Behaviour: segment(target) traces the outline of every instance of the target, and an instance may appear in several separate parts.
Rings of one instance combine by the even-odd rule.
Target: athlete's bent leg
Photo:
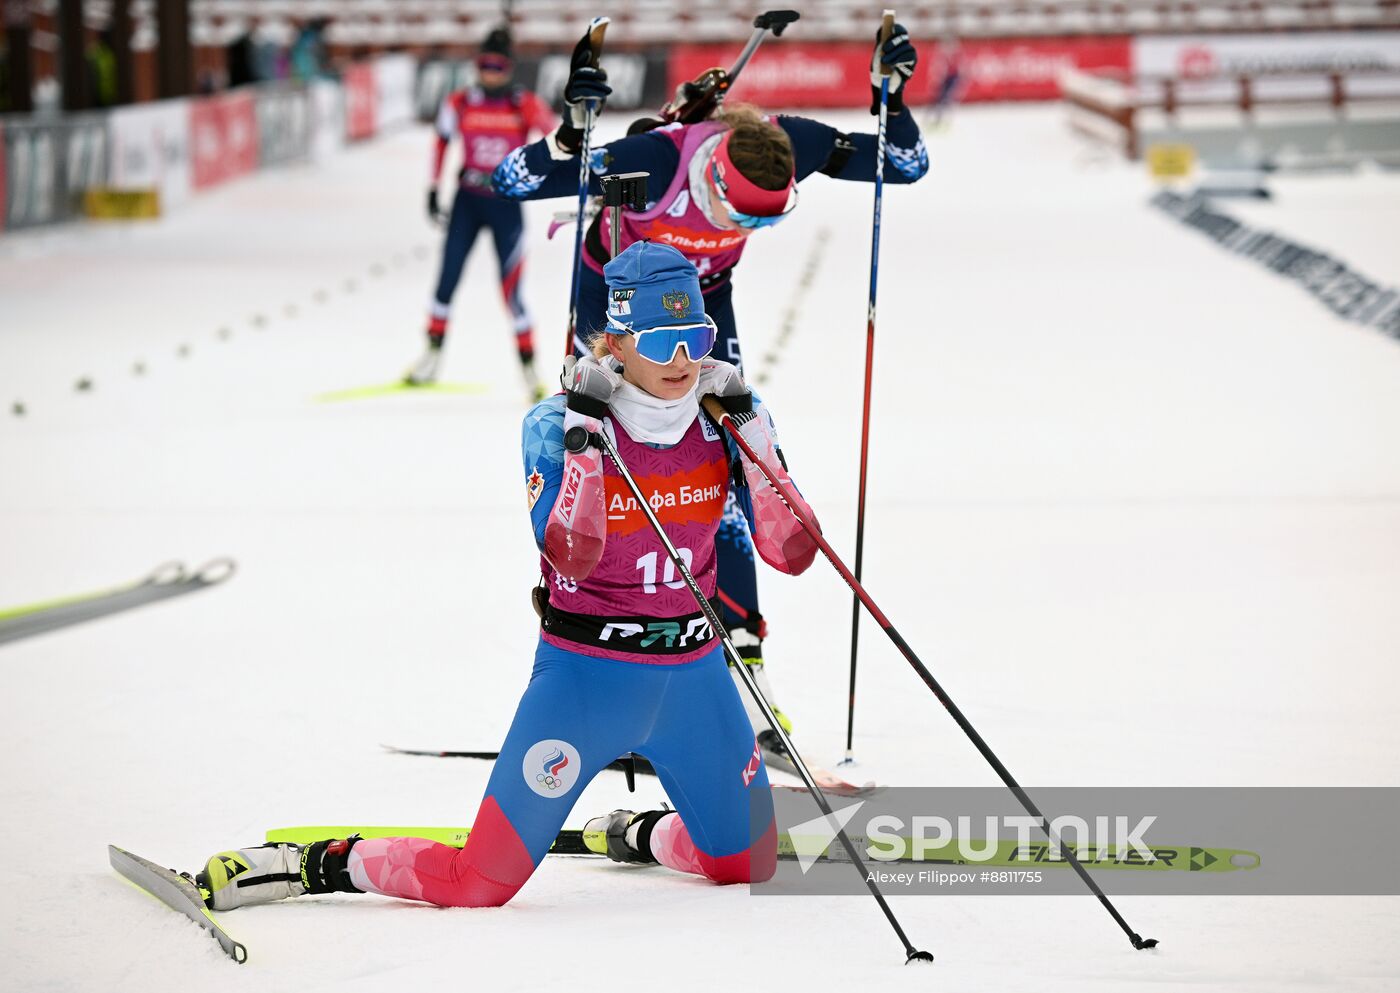
[[[502,906],[522,887],[551,846],[579,794],[595,774],[632,747],[639,733],[638,720],[646,714],[645,701],[637,699],[639,688],[619,679],[612,666],[540,643],[535,669],[494,767],[476,819],[464,847],[460,849],[416,838],[371,839],[358,842],[349,855],[349,878],[359,889],[447,906]]]
[[[722,647],[701,660],[674,668],[654,734],[637,750],[649,758],[678,813],[655,820],[648,839],[651,856],[672,869],[701,875],[721,883],[760,881],[771,877],[776,867],[776,832],[770,788],[750,723],[727,671]]]

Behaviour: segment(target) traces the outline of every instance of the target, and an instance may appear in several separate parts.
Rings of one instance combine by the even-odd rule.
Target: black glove
[[[434,223],[440,223],[443,215],[439,205],[438,190],[434,187],[428,191],[427,200],[427,210],[430,220]]]
[[[571,56],[570,73],[562,95],[568,110],[568,123],[581,131],[585,125],[588,101],[592,101],[592,108],[595,115],[600,112],[612,89],[607,84],[607,70],[592,65],[593,54],[589,35],[585,34],[576,46]]]
[[[896,22],[888,40],[881,45],[877,29],[875,49],[871,61],[872,101],[871,114],[879,114],[880,94],[883,76],[881,66],[890,67],[889,82],[888,107],[889,113],[896,114],[904,110],[902,84],[912,77],[917,63],[917,53],[906,28]]]
[[[587,124],[590,103],[596,119],[612,89],[607,84],[606,70],[591,65],[593,55],[589,33],[585,33],[573,51],[570,62],[570,74],[563,91],[565,107],[564,119],[556,133],[555,141],[559,148],[568,153],[578,154],[581,150],[583,131]]]

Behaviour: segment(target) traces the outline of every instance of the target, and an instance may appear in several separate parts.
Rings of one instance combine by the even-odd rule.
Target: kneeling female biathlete
[[[221,853],[210,859],[200,880],[216,911],[316,892],[371,892],[451,906],[499,906],[512,899],[546,854],[585,785],[611,762],[631,751],[650,759],[675,810],[617,811],[589,821],[586,831],[606,838],[606,853],[617,862],[655,862],[725,884],[765,879],[774,872],[777,840],[769,785],[749,718],[729,674],[720,641],[613,462],[598,447],[605,433],[707,599],[715,597],[715,539],[733,473],[760,557],[780,571],[795,575],[809,568],[818,549],[773,487],[701,411],[700,397],[713,394],[730,410],[753,404],[740,434],[792,492],[771,419],[731,364],[706,359],[715,340],[715,325],[706,317],[695,267],[671,247],[638,241],[607,264],[608,322],[591,355],[565,365],[564,392],[535,405],[524,420],[523,451],[527,497],[541,559],[543,616],[534,669],[491,776],[469,837],[461,849],[415,838],[343,839],[305,845],[278,844]]]

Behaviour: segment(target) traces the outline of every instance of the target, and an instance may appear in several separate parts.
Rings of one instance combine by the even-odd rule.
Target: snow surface
[[[489,386],[481,395],[399,395],[332,405],[318,393],[391,380],[417,355],[440,236],[420,216],[427,130],[413,128],[314,167],[263,174],[202,197],[155,225],[73,227],[0,238],[0,606],[36,601],[133,580],[164,560],[235,556],[240,571],[220,588],[0,648],[0,826],[0,988],[7,990],[795,989],[1092,990],[1392,990],[1400,986],[1400,899],[1121,898],[1120,909],[1160,949],[1135,953],[1092,898],[904,898],[894,904],[914,942],[939,957],[931,969],[904,968],[899,945],[869,899],[761,899],[663,870],[549,859],[513,903],[500,910],[448,911],[367,896],[291,901],[224,917],[252,959],[239,969],[190,924],[130,888],[106,866],[107,842],[191,870],[219,848],[258,843],[265,828],[305,822],[470,824],[490,767],[484,763],[392,757],[377,744],[495,748],[528,675],[536,625],[526,597],[536,571],[517,450],[523,394],[485,243],[458,294],[445,378]],[[1400,762],[1394,703],[1400,684],[1400,343],[1338,320],[1301,290],[1148,207],[1147,177],[1078,145],[1055,108],[969,109],[928,139],[934,170],[918,187],[887,189],[865,570],[870,590],[1023,784],[1396,785]],[[793,470],[840,552],[853,546],[871,188],[815,178],[790,221],[754,239],[735,286],[746,355],[778,417]],[[762,577],[773,683],[809,759],[831,765],[844,745],[849,592],[821,562],[805,577]],[[870,622],[863,624],[856,778],[903,785],[993,784],[994,775]],[[1237,212],[1347,259],[1374,279],[1400,283],[1396,176],[1277,178],[1277,201]],[[562,347],[571,238],[542,238],[557,202],[527,207],[533,246],[526,278],[543,355]],[[777,364],[765,359],[820,229],[833,238]],[[632,797],[607,773],[581,795],[571,820],[662,799],[654,782]]]

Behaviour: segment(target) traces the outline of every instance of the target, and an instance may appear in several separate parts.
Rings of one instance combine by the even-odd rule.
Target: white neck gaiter
[[[724,136],[724,132],[720,132],[701,143],[690,161],[688,169],[688,187],[692,201],[701,211],[712,226],[722,228],[727,227],[717,221],[714,207],[711,201],[707,170],[711,158]]]
[[[624,380],[614,394],[609,404],[611,412],[632,439],[645,443],[673,445],[680,441],[699,413],[698,377],[689,392],[677,400],[663,400]]]

